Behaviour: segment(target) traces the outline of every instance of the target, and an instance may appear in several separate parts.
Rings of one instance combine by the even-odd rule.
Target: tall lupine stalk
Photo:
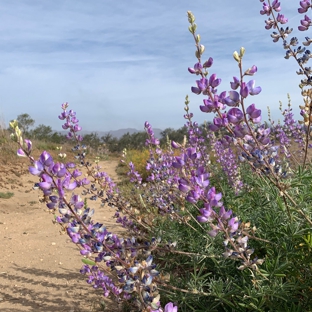
[[[301,41],[303,46],[299,46],[299,41],[297,37],[293,37],[289,40],[287,40],[288,36],[293,32],[293,28],[286,27],[285,29],[281,26],[288,23],[288,19],[283,14],[279,13],[281,10],[280,2],[277,0],[272,1],[268,0],[267,4],[264,0],[260,0],[263,4],[263,8],[259,13],[270,17],[265,21],[267,30],[276,29],[271,35],[273,42],[278,42],[280,38],[283,42],[283,46],[286,51],[285,55],[285,59],[294,58],[300,69],[295,73],[305,76],[301,81],[300,85],[301,93],[304,99],[304,105],[300,106],[302,115],[304,120],[303,122],[306,127],[305,150],[304,154],[303,167],[306,165],[309,142],[311,134],[310,131],[312,119],[312,71],[311,67],[307,67],[306,65],[312,56],[311,51],[306,48],[312,43],[312,39],[305,37],[305,41]],[[311,19],[305,14],[298,27],[298,31],[307,31],[312,24]],[[298,13],[302,14],[306,13],[312,8],[310,0],[300,1],[300,6],[298,9]]]
[[[260,125],[261,119],[261,110],[256,108],[255,103],[246,107],[245,101],[250,96],[258,95],[261,91],[261,87],[255,87],[255,80],[244,81],[245,77],[252,76],[258,71],[255,65],[243,71],[243,65],[242,61],[245,53],[245,49],[241,48],[239,53],[236,51],[232,54],[239,67],[239,77],[233,77],[233,82],[230,83],[231,91],[218,93],[216,87],[221,84],[221,79],[217,78],[216,74],[211,74],[208,80],[208,69],[213,65],[213,60],[211,57],[202,64],[201,58],[206,48],[200,42],[200,35],[195,32],[197,28],[194,15],[189,11],[188,18],[190,24],[189,30],[192,34],[195,41],[196,49],[195,55],[198,61],[193,68],[188,69],[190,73],[201,77],[196,82],[197,86],[191,88],[192,92],[199,95],[201,94],[207,97],[203,101],[203,105],[200,106],[201,111],[205,113],[215,113],[213,124],[209,127],[211,131],[226,130],[231,138],[232,142],[241,152],[240,161],[247,161],[256,173],[261,177],[268,180],[278,188],[282,197],[290,219],[291,220],[290,205],[294,206],[297,212],[301,215],[312,225],[310,218],[297,206],[295,201],[289,194],[284,184],[281,179],[287,176],[289,166],[283,167],[278,152],[279,146],[273,144],[270,135],[271,129],[264,124]],[[286,22],[284,16],[280,15],[275,24]],[[273,9],[280,10],[279,3],[276,2]],[[269,24],[273,26],[274,24],[270,19]],[[227,111],[228,107],[232,107]]]
[[[65,163],[56,162],[48,152],[44,151],[37,161],[30,155],[32,148],[31,140],[24,140],[16,122],[10,123],[14,131],[13,138],[19,145],[18,155],[28,157],[32,166],[28,168],[31,174],[38,176],[39,180],[38,186],[48,200],[46,205],[52,211],[58,211],[60,215],[56,219],[66,230],[69,237],[80,249],[80,254],[85,257],[81,273],[88,276],[87,282],[95,288],[101,288],[105,297],[110,296],[115,297],[117,301],[131,301],[141,311],[163,311],[160,305],[158,291],[154,279],[159,273],[155,268],[151,251],[157,247],[158,241],[154,239],[142,245],[136,238],[123,238],[107,231],[106,227],[102,224],[91,220],[95,210],[86,207],[79,194],[74,194],[73,191],[84,187],[84,194],[92,194],[91,199],[95,200],[100,197],[103,201],[112,201],[116,191],[115,185],[106,173],[99,171],[99,165],[92,169],[89,163],[85,161],[85,153],[78,153],[77,157],[82,165],[87,166],[89,176],[93,179],[91,187],[87,188],[90,183],[89,179],[79,178],[82,174],[73,162]],[[63,111],[59,118],[65,121],[63,128],[69,130],[67,138],[76,139],[77,144],[74,150],[80,150],[80,142],[83,138],[76,133],[81,130],[75,112],[66,110],[69,104],[65,103],[62,107]],[[165,306],[165,311],[178,311],[170,302]],[[99,190],[94,186],[98,184]]]
[[[240,74],[240,78],[234,77],[231,86],[232,91],[218,93],[217,87],[221,84],[221,79],[214,74],[207,78],[209,73],[207,69],[211,67],[214,60],[210,57],[207,61],[202,64],[201,58],[205,50],[204,46],[200,44],[200,36],[196,32],[195,16],[189,11],[188,16],[190,24],[189,29],[194,38],[196,46],[196,56],[198,61],[193,68],[189,68],[189,72],[201,77],[196,82],[197,86],[191,89],[194,94],[202,94],[207,97],[203,101],[203,105],[200,106],[201,111],[205,113],[215,113],[213,123],[209,128],[213,131],[217,131],[222,129],[227,131],[232,140],[232,143],[240,149],[243,157],[249,161],[257,172],[265,173],[270,172],[277,182],[279,172],[275,172],[275,156],[270,149],[270,129],[258,125],[261,120],[261,112],[253,103],[246,108],[245,99],[249,96],[253,96],[261,93],[261,87],[255,87],[255,80],[244,82],[245,76],[252,76],[258,71],[255,65],[243,72],[242,60],[245,52],[244,48],[240,48],[240,53],[234,52],[234,59],[238,62]],[[229,106],[230,110],[226,111]],[[239,92],[235,91],[239,88]]]
[[[312,56],[311,51],[305,48],[312,43],[312,39],[306,36],[304,41],[302,43],[304,47],[299,46],[295,48],[299,43],[298,38],[294,37],[287,41],[288,35],[292,33],[293,28],[286,27],[285,29],[281,25],[288,23],[288,19],[283,14],[279,13],[281,10],[281,6],[279,0],[264,2],[264,0],[260,0],[263,4],[263,8],[260,12],[260,14],[270,16],[265,22],[266,24],[265,29],[269,30],[273,28],[277,30],[272,32],[271,37],[273,38],[273,42],[278,42],[280,38],[283,42],[283,46],[286,51],[284,59],[294,58],[299,66],[299,70],[295,73],[306,76],[301,81],[299,86],[303,97],[304,105],[299,107],[302,109],[300,113],[303,117],[303,123],[306,129],[304,154],[303,167],[306,166],[309,144],[311,133],[310,131],[312,119],[312,71],[311,67],[307,67],[306,65]],[[306,14],[303,19],[300,21],[301,25],[297,27],[299,31],[307,31],[311,25],[311,20]],[[300,8],[298,8],[298,13],[302,14],[307,12],[311,7],[311,2],[308,0],[300,1]],[[287,193],[285,189],[281,188],[281,193],[289,199],[294,206],[296,206],[295,202]],[[306,216],[300,208],[296,209],[312,226],[312,221]]]

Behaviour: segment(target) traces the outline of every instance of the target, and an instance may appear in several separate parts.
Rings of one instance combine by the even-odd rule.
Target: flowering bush
[[[130,166],[133,164],[134,167],[139,174],[143,181],[145,181],[148,176],[148,172],[146,169],[146,162],[148,161],[149,157],[149,153],[148,149],[139,150],[135,150],[131,149],[131,150],[124,149],[122,154],[123,158],[120,164],[121,168],[124,168],[125,172],[128,173],[128,164],[131,163]]]
[[[189,29],[196,43],[196,64],[187,70],[198,78],[191,91],[204,97],[200,110],[213,115],[213,123],[208,126],[208,136],[193,119],[187,97],[185,103],[185,117],[188,134],[183,145],[172,141],[170,149],[162,150],[149,122],[145,123],[149,156],[145,167],[148,173],[145,183],[133,163],[129,164],[129,178],[133,186],[130,193],[124,194],[98,165],[92,166],[88,161],[78,133],[81,129],[75,113],[64,103],[59,118],[64,121],[63,129],[68,129],[68,139],[78,142],[74,149],[79,164],[87,168],[89,178],[83,178],[75,162],[56,162],[46,150],[36,161],[31,155],[32,142],[24,140],[16,122],[11,123],[14,133],[13,137],[19,145],[18,155],[28,157],[31,163],[29,171],[40,179],[38,185],[47,199],[47,207],[59,213],[57,220],[66,230],[73,243],[79,245],[84,264],[80,272],[87,276],[87,283],[103,290],[103,295],[124,303],[137,311],[171,312],[182,311],[312,311],[312,254],[311,187],[312,173],[308,152],[310,145],[312,114],[312,69],[306,66],[312,54],[307,48],[312,41],[308,36],[300,47],[298,38],[287,39],[294,29],[281,27],[288,22],[277,0],[265,2],[259,1],[264,3],[260,14],[268,16],[265,29],[274,29],[271,35],[274,42],[282,41],[286,59],[294,58],[299,67],[297,74],[303,76],[300,86],[303,99],[301,110],[302,121],[295,121],[290,106],[282,112],[284,119],[283,124],[261,123],[262,113],[255,103],[246,103],[262,90],[250,76],[256,75],[257,67],[253,65],[245,69],[243,65],[244,48],[232,54],[239,67],[238,76],[234,76],[229,91],[218,92],[221,78],[207,72],[213,67],[213,58],[201,61],[205,50],[198,33],[194,15],[188,11]],[[103,204],[107,202],[116,208],[116,221],[128,230],[123,237],[109,232],[102,223],[93,221],[94,210],[88,207],[89,200],[96,200]],[[300,22],[299,31],[308,31],[312,20],[305,14]],[[312,8],[310,0],[300,1],[298,12],[304,14]],[[87,205],[82,196],[88,197]]]

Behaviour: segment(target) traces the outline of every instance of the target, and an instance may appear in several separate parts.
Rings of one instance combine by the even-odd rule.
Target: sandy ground
[[[0,268],[0,311],[8,312],[29,311],[39,311],[51,312],[58,311],[77,312],[104,311],[102,304],[104,297],[87,284],[84,276],[79,273],[82,264],[80,255],[76,246],[68,239],[67,235],[60,234],[60,226],[52,223],[53,215],[48,212],[45,203],[39,203],[40,191],[32,189],[33,183],[39,181],[27,172],[28,165],[14,164],[16,165],[0,165],[0,192],[13,192],[14,196],[9,199],[0,199],[0,235],[1,239]],[[106,206],[101,208],[97,204],[94,219],[105,224],[110,231],[119,233],[123,230],[115,222],[113,217],[115,210]],[[103,171],[107,172],[113,179],[117,179],[115,169],[118,164],[117,160],[109,160],[100,163]],[[106,311],[115,311],[116,305],[106,300]]]

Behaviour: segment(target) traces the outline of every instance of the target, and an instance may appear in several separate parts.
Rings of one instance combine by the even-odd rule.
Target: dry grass
[[[17,144],[11,140],[9,131],[6,130],[0,127],[0,161],[2,164],[17,163],[29,163],[28,159],[17,156],[16,152],[18,148]],[[60,152],[65,153],[68,155],[67,161],[73,161],[74,159],[71,152],[72,146],[68,143],[62,144],[62,150],[56,149],[61,146],[59,144],[42,141],[36,140],[32,140],[33,146],[32,155],[35,159],[39,157],[41,153],[45,150],[49,152],[53,158],[57,159]]]

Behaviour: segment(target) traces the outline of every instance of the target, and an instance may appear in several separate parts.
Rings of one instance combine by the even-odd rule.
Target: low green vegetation
[[[3,199],[9,199],[14,196],[14,193],[10,192],[0,192],[0,198]]]

